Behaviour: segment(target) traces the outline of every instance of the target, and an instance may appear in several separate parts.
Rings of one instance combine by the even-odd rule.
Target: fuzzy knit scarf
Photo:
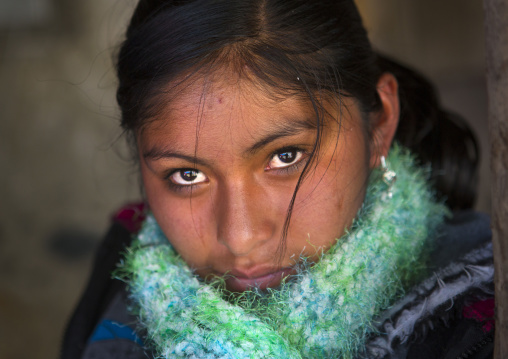
[[[397,173],[397,182],[390,188],[383,180],[381,168],[371,174],[364,203],[351,227],[315,265],[305,265],[305,258],[302,259],[298,275],[282,284],[280,288],[261,293],[255,290],[235,296],[229,294],[216,283],[206,283],[199,279],[174,250],[152,216],[148,216],[137,239],[127,252],[119,271],[128,284],[134,311],[155,354],[163,358],[350,358],[363,349],[367,335],[373,331],[372,318],[386,308],[403,294],[404,289],[425,275],[425,255],[437,228],[447,211],[442,204],[436,203],[428,184],[427,171],[415,166],[412,156],[402,149],[394,146],[387,161],[389,168]]]

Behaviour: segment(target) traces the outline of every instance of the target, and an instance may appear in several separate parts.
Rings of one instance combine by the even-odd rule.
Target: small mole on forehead
[[[217,100],[217,101],[220,105],[223,101],[222,97],[218,97]]]

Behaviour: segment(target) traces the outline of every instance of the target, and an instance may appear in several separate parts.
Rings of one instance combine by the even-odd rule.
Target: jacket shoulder
[[[134,235],[140,229],[146,213],[146,205],[142,203],[135,203],[124,206],[112,216],[112,223],[103,240],[96,251],[92,271],[87,284],[78,304],[68,323],[64,335],[60,359],[83,358],[84,353],[90,343],[102,341],[97,339],[108,337],[98,334],[113,330],[114,336],[119,334],[114,331],[115,325],[121,322],[108,317],[112,307],[118,305],[119,297],[125,293],[125,284],[118,279],[112,278],[111,274],[115,269],[125,250],[131,243]],[[125,356],[112,356],[108,357],[98,356],[94,354],[88,358],[120,358]]]
[[[415,287],[378,317],[374,323],[377,334],[373,335],[367,343],[365,357],[378,359],[399,358],[407,358],[418,359],[422,358],[451,359],[459,358],[482,359],[491,358],[493,353],[494,321],[494,294],[493,281],[494,271],[489,220],[488,216],[471,212],[462,212],[449,221],[444,227],[431,264],[432,275]]]

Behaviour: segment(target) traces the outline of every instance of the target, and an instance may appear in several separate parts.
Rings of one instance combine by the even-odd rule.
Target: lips
[[[283,278],[295,273],[295,269],[291,267],[281,268],[281,269],[265,271],[252,271],[252,274],[245,273],[237,270],[233,270],[227,273],[225,281],[228,289],[235,292],[242,292],[253,288],[257,288],[262,290],[278,286],[281,282]]]

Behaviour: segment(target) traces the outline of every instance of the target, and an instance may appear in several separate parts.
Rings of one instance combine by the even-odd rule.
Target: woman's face
[[[370,162],[369,145],[358,107],[352,99],[344,99],[342,107],[329,105],[317,161],[297,192],[286,241],[286,248],[281,259],[279,249],[288,208],[299,178],[316,140],[315,115],[310,103],[292,96],[277,101],[248,81],[209,80],[195,81],[187,85],[177,96],[167,100],[167,105],[155,120],[147,124],[137,135],[142,175],[149,205],[157,221],[174,248],[201,277],[225,276],[227,287],[234,291],[243,291],[251,287],[267,288],[277,286],[282,278],[292,273],[292,268],[302,255],[315,260],[341,236],[356,214],[363,201]]]

